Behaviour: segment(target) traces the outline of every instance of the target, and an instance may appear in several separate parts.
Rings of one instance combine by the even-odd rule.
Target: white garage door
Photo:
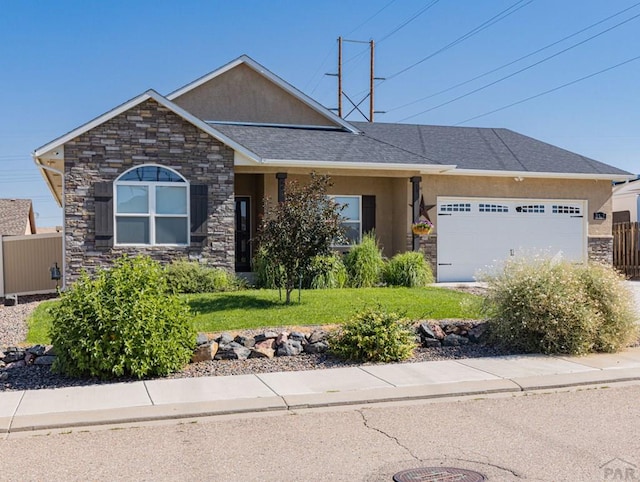
[[[586,258],[586,201],[510,199],[450,198],[438,197],[437,240],[438,282],[459,281],[473,281],[478,271],[486,271],[492,267],[499,267],[508,257],[540,254],[551,256],[561,255],[564,259],[582,263]]]

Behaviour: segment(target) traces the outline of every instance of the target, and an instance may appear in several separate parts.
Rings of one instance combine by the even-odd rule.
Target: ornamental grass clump
[[[595,351],[611,352],[620,350],[637,338],[637,317],[633,308],[633,297],[624,284],[624,278],[611,267],[596,264],[574,265],[569,262],[546,259],[520,259],[507,262],[502,272],[488,278],[488,302],[490,330],[496,342],[527,352],[571,354],[583,354]]]
[[[383,281],[388,285],[393,286],[416,287],[423,287],[434,282],[434,279],[430,265],[426,261],[423,254],[418,252],[406,252],[394,256],[383,268]]]
[[[372,287],[380,284],[382,271],[384,264],[382,253],[374,233],[368,233],[363,236],[361,243],[351,247],[349,252],[345,255],[344,262],[348,275],[348,282],[350,287]]]
[[[141,378],[148,376],[163,376],[180,369],[189,362],[194,349],[196,336],[191,324],[189,307],[184,300],[171,294],[168,289],[164,271],[160,264],[147,257],[130,258],[125,256],[116,261],[112,269],[100,269],[92,280],[86,272],[61,296],[60,303],[52,309],[53,320],[50,334],[57,356],[53,370],[75,377],[98,377],[104,379],[126,376]]]
[[[358,313],[351,319],[341,326],[332,337],[330,341],[331,351],[337,356],[341,358],[363,362],[371,361],[376,362],[389,362],[405,360],[411,356],[416,346],[416,338],[411,322],[397,314],[379,310],[367,309]]]

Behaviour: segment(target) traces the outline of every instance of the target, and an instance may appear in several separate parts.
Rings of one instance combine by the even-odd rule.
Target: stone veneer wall
[[[595,261],[604,263],[609,265],[613,265],[613,236],[588,236],[588,257],[589,261]]]
[[[233,150],[223,144],[163,106],[150,99],[65,143],[65,259],[67,284],[76,279],[83,268],[91,272],[97,267],[109,265],[113,259],[123,253],[134,254],[144,253],[162,262],[188,257],[198,259],[209,264],[234,270],[234,236],[235,220]],[[94,182],[113,182],[122,173],[132,167],[146,164],[157,164],[176,170],[192,184],[208,184],[208,239],[202,246],[166,247],[160,246],[95,248],[95,233]]]

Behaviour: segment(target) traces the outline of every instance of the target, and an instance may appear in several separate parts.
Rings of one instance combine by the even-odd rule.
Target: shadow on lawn
[[[267,309],[284,306],[283,301],[259,299],[255,297],[247,295],[239,295],[228,295],[218,296],[214,299],[197,299],[189,301],[189,305],[195,312],[202,313],[210,313],[238,309]]]

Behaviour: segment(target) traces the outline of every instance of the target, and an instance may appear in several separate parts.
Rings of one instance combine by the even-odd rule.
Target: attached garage
[[[587,208],[585,200],[555,200],[437,197],[437,251],[438,255],[437,276],[439,282],[458,281],[473,281],[477,273],[499,266],[507,259],[516,256],[542,254],[546,256],[558,256],[576,262],[585,262],[587,258]]]

